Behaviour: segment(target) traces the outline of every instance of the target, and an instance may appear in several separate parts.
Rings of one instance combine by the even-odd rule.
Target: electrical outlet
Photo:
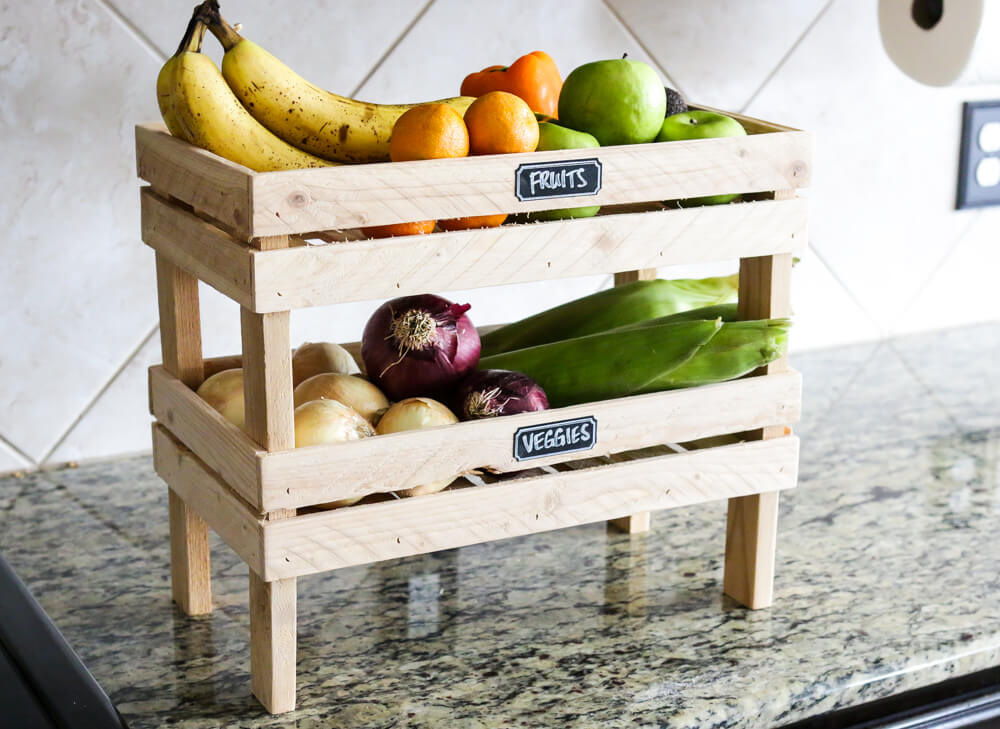
[[[965,102],[963,109],[963,119],[956,209],[1000,204],[1000,100],[979,102]]]

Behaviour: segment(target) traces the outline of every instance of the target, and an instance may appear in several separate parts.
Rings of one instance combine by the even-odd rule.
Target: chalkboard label
[[[602,165],[597,158],[570,161],[526,163],[517,168],[515,182],[515,194],[520,201],[570,197],[588,195],[595,195],[601,190],[602,174]]]
[[[522,461],[559,454],[565,454],[592,449],[596,444],[596,418],[591,416],[520,428],[514,434],[514,456],[517,461]]]

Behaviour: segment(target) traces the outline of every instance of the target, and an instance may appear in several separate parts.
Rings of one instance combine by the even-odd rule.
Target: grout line
[[[809,427],[816,428],[825,421],[836,408],[843,398],[854,385],[877,356],[882,349],[886,346],[887,340],[883,338],[872,341],[872,349],[869,354],[857,367],[851,376],[841,389],[836,393],[836,397],[832,397],[830,403],[811,420]],[[855,346],[867,344],[864,342],[857,342],[846,346]]]
[[[689,99],[688,95],[684,91],[670,75],[665,70],[663,65],[630,27],[623,18],[610,3],[610,0],[602,0],[605,7],[623,30],[656,65],[660,73],[669,86],[680,93],[684,99]]]
[[[106,10],[118,24],[154,58],[160,63],[165,62],[169,55],[158,47],[149,37],[109,0],[94,0],[94,2]]]
[[[49,460],[58,448],[62,445],[73,430],[92,409],[100,399],[138,354],[157,332],[159,328],[158,321],[129,354],[121,364],[90,401],[77,416],[40,460],[40,466],[48,466],[52,465]]]
[[[887,338],[888,334],[878,320],[871,315],[867,308],[835,271],[833,267],[828,263],[815,245],[811,241],[808,247],[813,256],[825,267],[830,275],[843,290],[865,316],[875,327],[881,339]]]
[[[39,467],[40,464],[33,458],[1,434],[0,435],[0,443],[1,443],[21,458],[27,461],[30,466]]]
[[[744,113],[757,97],[772,80],[786,63],[808,35],[833,5],[834,0],[829,0],[826,4],[804,30],[797,40],[792,45],[743,105],[740,109],[740,113]]]
[[[429,0],[407,25],[400,34],[379,58],[368,72],[355,87],[348,96],[353,98],[359,93],[364,86],[382,66],[389,57],[423,17],[433,5],[435,0]]]

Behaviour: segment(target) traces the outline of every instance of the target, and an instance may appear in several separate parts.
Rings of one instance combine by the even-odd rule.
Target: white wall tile
[[[32,468],[32,464],[10,448],[4,443],[0,441],[0,475],[16,471]]]
[[[554,0],[511,0],[507,2],[469,2],[465,0],[437,0],[360,90],[359,96],[376,101],[414,102],[456,95],[465,76],[486,66],[510,63],[523,54],[536,50],[544,50],[552,56],[564,77],[576,66],[598,59],[616,58],[627,52],[632,59],[651,61],[600,0],[576,0],[569,2]]]
[[[284,4],[266,0],[241,0],[220,3],[223,16],[231,23],[241,23],[243,35],[273,53],[314,84],[343,95],[350,94],[419,12],[423,4],[412,0],[313,0]],[[130,22],[152,41],[159,51],[171,55],[179,43],[196,2],[190,0],[166,2],[143,2],[139,0],[115,0],[115,5]],[[203,50],[221,64],[222,47],[208,34]]]
[[[649,51],[663,70],[687,97],[696,102],[736,111],[743,107],[826,4],[827,0],[769,0],[765,2],[747,2],[743,0],[673,0],[669,2],[650,2],[646,0],[609,0],[609,4]]]
[[[931,329],[944,329],[966,324],[990,321],[1000,321],[1000,299],[997,295],[997,277],[1000,270],[1000,209],[990,208],[977,213],[971,227],[954,249],[935,271],[927,284],[920,290],[902,316],[896,328],[899,332],[916,332]],[[998,352],[984,353],[983,356],[1000,356]]]
[[[748,109],[751,115],[774,119],[815,132],[814,181],[810,191],[812,244],[887,335],[897,331],[903,311],[970,223],[970,216],[953,212],[962,100],[1000,94],[1000,88],[933,89],[909,80],[889,61],[880,44],[874,4],[839,1],[828,10]]]
[[[4,89],[0,113],[0,138],[5,139],[0,184],[4,204],[0,210],[0,228],[4,235],[5,264],[0,270],[0,341],[6,343],[0,355],[0,433],[31,457],[40,459],[128,356],[155,321],[152,255],[138,240],[138,201],[132,135],[134,122],[156,117],[153,86],[157,65],[95,2],[63,2],[39,4],[10,3],[3,6],[0,57],[0,88]]]
[[[161,362],[159,334],[158,330],[128,363],[55,449],[45,465],[69,461],[107,457],[119,454],[149,451],[151,447],[151,417],[148,406],[147,367]]]

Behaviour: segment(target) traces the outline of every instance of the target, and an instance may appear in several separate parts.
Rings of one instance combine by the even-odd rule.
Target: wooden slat
[[[243,305],[251,305],[251,282],[252,254],[247,246],[239,243],[221,230],[190,212],[158,196],[149,187],[141,190],[142,240],[161,256]]]
[[[687,198],[714,194],[751,192],[807,186],[811,156],[811,136],[804,132],[784,132],[732,138],[695,140],[539,153],[480,156],[456,159],[358,165],[256,174],[252,179],[253,216],[252,233],[256,236],[302,233],[415,220],[451,218],[460,216],[526,212],[545,209]],[[537,201],[518,201],[514,192],[515,171],[519,165],[528,162],[575,160],[597,157],[602,162],[603,187],[597,195]]]
[[[678,264],[738,258],[775,252],[798,252],[807,244],[807,199],[771,201],[617,215],[548,223],[511,225],[495,228],[295,248],[253,255],[253,309],[259,313],[432,291],[462,289]]]
[[[239,233],[242,237],[249,238],[251,215],[251,183],[255,172],[171,136],[163,124],[143,124],[136,127],[136,151],[138,176],[149,182],[160,195],[174,197],[211,216]]]
[[[203,519],[220,537],[231,548],[255,571],[262,572],[264,568],[262,560],[262,532],[261,523],[255,516],[249,505],[228,488],[215,473],[171,435],[162,425],[153,424],[154,467],[157,473],[179,497]]]
[[[797,372],[778,376],[757,378],[562,408],[380,436],[349,443],[313,446],[280,453],[259,453],[263,509],[305,506],[378,491],[393,491],[483,468],[499,471],[516,470],[628,450],[666,442],[675,442],[750,429],[771,424],[797,421],[800,409],[801,379]],[[589,415],[597,418],[597,446],[591,451],[518,462],[513,457],[513,435],[517,428]]]
[[[259,509],[261,501],[258,473],[258,448],[241,429],[231,423],[199,397],[195,392],[157,365],[149,369],[151,411],[155,418],[220,476],[244,499]]]
[[[632,461],[407,499],[356,506],[264,524],[265,580],[280,579],[554,529],[665,508],[793,487],[796,482],[798,439],[789,437]]]
[[[251,676],[252,692],[272,715],[294,710],[296,699],[296,602],[296,578],[265,582],[251,569],[249,590],[251,646]]]

